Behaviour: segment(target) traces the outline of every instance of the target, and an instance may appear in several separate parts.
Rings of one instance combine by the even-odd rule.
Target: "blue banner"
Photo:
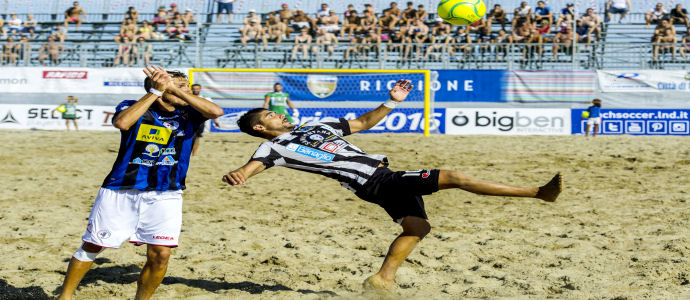
[[[504,71],[500,70],[433,70],[438,72],[438,77],[436,81],[432,83],[431,90],[435,92],[434,101],[439,102],[506,102],[505,98],[503,94]]]
[[[410,93],[406,101],[424,101],[424,75],[420,73],[380,73],[338,74],[334,73],[314,74],[278,73],[278,81],[283,86],[283,90],[290,94],[291,100],[302,101],[384,101],[389,98],[388,93],[398,79],[407,79],[412,81],[414,88]]]
[[[363,133],[423,133],[424,117],[423,109],[409,108],[398,108],[391,112],[380,123]],[[371,110],[371,108],[299,108],[300,116],[298,123],[303,124],[310,121],[316,121],[326,117],[343,118],[351,120]],[[236,124],[240,116],[251,108],[224,108],[224,115],[216,120],[220,126],[219,127],[212,123],[211,132],[240,132]],[[440,108],[435,110],[434,117],[430,129],[431,132],[440,133],[445,133],[445,109]]]
[[[598,134],[611,135],[621,134],[640,135],[690,135],[690,110],[686,109],[659,109],[655,110],[649,109],[601,109],[601,124],[599,128]],[[583,134],[587,123],[587,119],[582,118],[582,112],[587,109],[572,109],[572,134]]]

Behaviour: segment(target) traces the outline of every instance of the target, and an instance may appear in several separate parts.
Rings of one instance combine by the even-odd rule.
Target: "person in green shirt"
[[[78,126],[76,121],[77,117],[76,115],[77,111],[76,105],[79,99],[73,96],[68,96],[66,100],[67,100],[67,102],[62,104],[63,107],[64,105],[64,112],[62,112],[62,118],[66,120],[66,127],[69,132],[70,128],[70,120],[74,124],[75,130],[79,131]]]
[[[279,83],[274,83],[274,91],[266,94],[264,103],[263,108],[274,112],[278,114],[283,114],[289,122],[294,124],[296,120],[299,116],[299,112],[291,102],[288,93],[282,91],[283,86]],[[286,111],[288,106],[293,112],[292,116]]]

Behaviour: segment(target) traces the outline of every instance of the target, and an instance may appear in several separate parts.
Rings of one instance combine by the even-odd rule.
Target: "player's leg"
[[[447,170],[441,170],[439,174],[438,184],[439,190],[444,189],[457,188],[480,195],[519,197],[528,197],[541,199],[545,201],[552,202],[556,200],[562,188],[562,179],[560,173],[554,176],[550,182],[543,186],[530,188],[512,186],[498,183],[480,180],[469,176],[460,172]]]
[[[585,132],[585,133],[586,138],[589,134],[590,129],[591,125],[590,126],[589,121],[587,125],[586,123]]]
[[[78,131],[79,130],[76,119],[73,119],[72,121],[74,125],[75,129],[75,131]]]
[[[165,276],[166,273],[171,250],[169,246],[147,245],[147,260],[145,265],[140,274],[137,284],[137,291],[135,299],[139,300],[142,299],[149,299],[160,284]]]
[[[66,126],[66,130],[68,131],[70,130],[69,121],[71,120],[67,119],[65,121]]]
[[[58,299],[61,300],[72,299],[77,287],[84,276],[93,264],[93,259],[105,248],[89,243],[84,243],[71,259],[63,283],[61,293]],[[79,256],[79,259],[78,259],[74,256]]]
[[[422,239],[430,232],[431,227],[427,219],[413,216],[408,216],[402,219],[401,224],[403,231],[392,243],[380,269],[376,274],[371,276],[364,281],[364,288],[370,288],[390,290],[394,281],[397,270],[401,264],[409,255],[419,242]]]
[[[200,139],[198,136],[194,141],[191,154],[193,155],[191,156],[196,156],[198,147],[199,147]]]

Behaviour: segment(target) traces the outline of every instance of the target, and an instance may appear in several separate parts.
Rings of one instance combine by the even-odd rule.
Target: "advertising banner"
[[[438,79],[432,82],[431,90],[434,94],[434,101],[439,102],[505,102],[502,92],[505,72],[501,70],[433,70],[438,72]]]
[[[95,94],[142,94],[144,90],[143,85],[145,75],[140,68],[68,68],[46,67],[14,67],[12,68],[0,68],[0,89],[5,93],[59,93],[84,94],[88,93]],[[182,70],[186,75],[187,69]]]
[[[399,79],[406,79],[411,80],[414,87],[411,91],[406,101],[424,101],[424,75],[420,73],[367,73],[357,74],[345,73],[341,74],[333,73],[311,74],[283,73],[278,73],[278,82],[281,83],[285,92],[289,93],[292,99],[312,101],[381,101],[389,98],[388,93]]]
[[[656,93],[660,92],[667,93],[679,92],[684,93],[690,93],[690,72],[681,70],[645,70],[625,71],[599,70],[597,73],[599,82],[599,86],[602,92],[649,92]]]
[[[423,133],[424,115],[422,109],[399,108],[387,115],[384,119],[371,129],[363,132],[364,133]],[[300,113],[299,124],[303,124],[310,121],[317,121],[322,118],[328,117],[343,118],[351,120],[371,110],[371,108],[299,108]],[[251,108],[224,108],[225,115],[216,119],[220,125],[220,128],[212,124],[211,132],[240,132],[236,124],[240,116]],[[445,133],[444,115],[445,109],[435,109],[434,118],[431,123],[430,131],[433,133]]]
[[[606,135],[626,134],[637,135],[690,135],[690,109],[601,109],[601,122],[598,133]],[[586,127],[587,119],[582,118],[582,112],[587,109],[572,109],[572,126],[572,134],[583,134]]]
[[[480,109],[448,108],[445,115],[446,119],[445,133],[450,134],[480,134],[503,135],[567,135],[571,133],[571,114],[569,109]]]
[[[0,129],[32,129],[55,130],[65,130],[65,122],[60,112],[56,111],[57,105],[0,105]],[[112,117],[115,111],[115,106],[97,106],[77,105],[77,117],[76,121],[80,130],[116,130],[112,125]],[[69,127],[73,128],[72,123]]]
[[[507,71],[506,81],[503,92],[507,102],[527,103],[551,103],[555,104],[564,103],[578,103],[589,102],[593,98],[595,93],[596,77],[594,71]]]

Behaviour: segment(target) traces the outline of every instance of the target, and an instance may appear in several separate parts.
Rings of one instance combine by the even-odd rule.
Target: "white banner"
[[[33,129],[56,130],[66,130],[65,123],[60,112],[56,111],[57,105],[0,105],[0,129]],[[76,121],[80,130],[84,129],[89,130],[116,130],[112,125],[112,117],[115,110],[115,106],[95,106],[77,105],[77,117]],[[69,128],[74,129],[71,123]]]
[[[597,73],[599,82],[599,86],[602,92],[662,92],[666,93],[671,92],[690,92],[690,72],[679,70],[648,70],[622,71],[600,70]]]
[[[0,89],[5,93],[62,93],[81,94],[85,93],[96,94],[141,94],[145,92],[143,86],[145,75],[140,68],[83,68],[29,67],[19,67],[17,68],[0,68]],[[178,69],[187,75],[189,69]]]
[[[446,108],[446,134],[482,134],[505,135],[567,135],[571,134],[571,115],[569,109],[484,109]]]

